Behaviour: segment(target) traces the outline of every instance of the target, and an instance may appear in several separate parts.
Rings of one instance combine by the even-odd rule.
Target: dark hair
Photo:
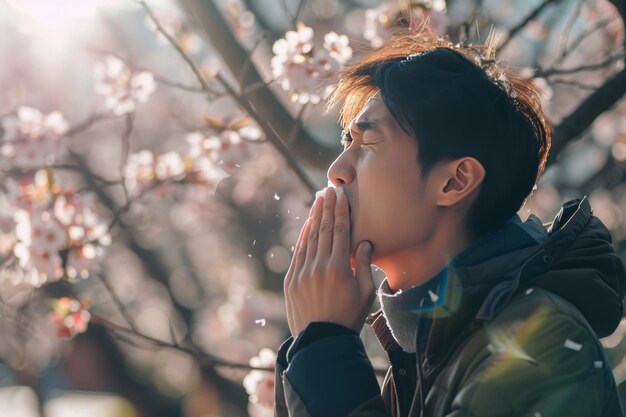
[[[407,133],[412,134],[418,142],[418,160],[422,168],[422,178],[426,177],[437,163],[467,156],[476,158],[485,168],[486,174],[476,200],[467,213],[466,230],[476,239],[500,227],[520,208],[543,172],[550,146],[551,128],[541,108],[538,90],[531,81],[516,75],[508,69],[501,68],[494,60],[495,41],[491,36],[485,45],[456,46],[424,29],[416,35],[396,37],[343,72],[338,86],[330,100],[330,105],[340,100],[344,101],[340,122],[344,128],[351,122],[369,99],[378,92],[390,112]]]

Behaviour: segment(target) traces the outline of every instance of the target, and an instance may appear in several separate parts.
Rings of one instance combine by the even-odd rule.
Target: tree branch
[[[222,16],[220,11],[212,0],[179,0],[182,6],[196,23],[202,28],[220,55],[232,74],[238,74],[248,58],[248,54],[238,42]],[[287,110],[267,86],[250,92],[247,96],[249,103],[267,123],[274,128],[279,138],[285,143],[295,122]],[[338,152],[338,148],[328,147],[316,142],[310,134],[304,129],[300,129],[291,150],[299,159],[316,168],[326,168],[332,161]],[[255,67],[251,65],[242,79],[241,90],[243,91],[252,84],[263,83],[262,79]]]
[[[523,20],[508,31],[507,36],[501,44],[497,49],[498,53],[506,47],[506,46],[518,32],[522,30],[528,23],[534,19],[549,5],[553,3],[557,3],[562,0],[545,0],[536,8]]]
[[[626,68],[624,68],[598,89],[587,97],[571,114],[563,118],[559,125],[555,127],[552,138],[552,146],[548,160],[548,165],[556,162],[556,157],[568,142],[576,138],[586,130],[598,116],[613,106],[623,97],[626,92]]]

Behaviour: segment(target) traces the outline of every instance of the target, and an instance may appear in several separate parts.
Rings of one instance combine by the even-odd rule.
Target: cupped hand
[[[286,300],[288,321],[291,333],[294,338],[311,322],[320,321],[336,323],[360,332],[375,296],[375,287],[370,266],[372,246],[368,241],[361,242],[357,247],[352,268],[350,260],[350,223],[348,201],[340,187],[337,196],[332,188],[328,188],[324,195],[316,198],[309,217],[303,227],[295,247],[291,263],[284,281],[284,292]]]

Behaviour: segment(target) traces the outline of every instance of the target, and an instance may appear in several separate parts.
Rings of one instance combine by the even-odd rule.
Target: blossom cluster
[[[136,196],[161,183],[183,181],[202,185],[209,188],[214,188],[229,173],[240,167],[241,163],[252,157],[252,152],[248,142],[258,141],[262,136],[262,132],[257,126],[253,125],[248,117],[241,117],[231,122],[225,118],[217,116],[212,117],[204,116],[204,124],[215,133],[210,135],[197,131],[190,132],[185,136],[188,147],[184,155],[175,151],[170,151],[160,154],[144,149],[130,155],[124,170],[125,184],[130,194]]]
[[[104,61],[96,64],[94,72],[95,80],[95,92],[105,97],[105,105],[114,115],[119,116],[135,111],[137,103],[145,103],[156,88],[154,77],[149,71],[131,71],[122,60],[114,56],[107,56]]]
[[[2,143],[0,147],[0,154],[11,161],[13,165],[20,168],[29,169],[53,164],[66,153],[66,134],[68,130],[68,123],[60,112],[56,111],[46,115],[42,114],[39,110],[29,107],[19,107],[15,115],[7,116],[2,122]]]
[[[273,407],[274,403],[274,395],[275,377],[274,372],[263,371],[254,369],[244,377],[243,384],[247,392],[252,403],[257,403],[269,408]],[[265,348],[260,351],[258,355],[251,358],[248,365],[257,368],[274,368],[276,360],[276,353],[269,348]]]
[[[149,150],[144,149],[130,155],[124,170],[124,178],[127,189],[131,195],[136,196],[141,194],[160,183],[171,182],[186,180],[214,188],[225,175],[216,162],[216,155],[220,148],[220,142],[214,138],[205,138],[201,132],[194,132],[187,135],[187,140],[190,146],[188,153],[186,157],[175,151],[170,151],[160,154],[156,154]]]
[[[56,299],[52,300],[52,311],[49,318],[56,327],[57,337],[72,338],[78,334],[83,333],[87,330],[88,324],[92,316],[87,309],[86,305],[75,299],[66,297]]]
[[[38,287],[47,282],[58,280],[66,274],[68,278],[87,277],[97,268],[98,262],[104,253],[104,248],[110,244],[110,237],[107,224],[92,210],[93,198],[88,195],[79,195],[69,189],[64,190],[51,180],[51,171],[39,170],[33,178],[25,178],[19,182],[6,180],[7,195],[11,206],[15,208],[13,239],[13,253],[24,273],[24,279],[28,284]]]
[[[318,103],[322,98],[326,98],[334,88],[337,76],[343,65],[347,63],[352,56],[352,50],[349,45],[349,41],[346,35],[339,35],[334,32],[327,33],[324,37],[323,47],[314,48],[313,40],[314,34],[312,29],[300,23],[296,31],[288,31],[283,38],[276,41],[273,46],[274,55],[271,60],[272,73],[283,89],[290,92],[291,99],[300,103]]]

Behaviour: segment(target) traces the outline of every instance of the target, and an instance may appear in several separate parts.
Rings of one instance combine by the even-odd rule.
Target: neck
[[[374,263],[384,271],[389,285],[393,291],[404,290],[424,283],[439,273],[454,256],[466,248],[472,243],[467,235],[459,233],[454,233],[449,229],[442,227],[437,234],[429,240],[414,246],[392,254],[383,258],[374,260]]]

